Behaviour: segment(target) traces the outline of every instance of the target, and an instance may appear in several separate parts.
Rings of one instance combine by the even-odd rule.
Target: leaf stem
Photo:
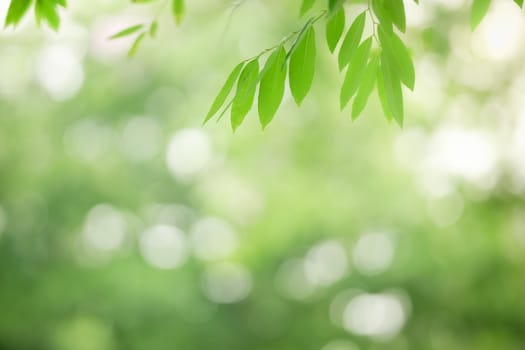
[[[217,124],[220,121],[232,104],[233,102],[233,97],[227,104],[222,111],[217,119]]]
[[[323,16],[327,15],[328,11],[323,9],[320,13],[306,21],[305,25],[299,30],[294,31],[290,33],[285,37],[277,44],[271,47],[267,48],[263,50],[257,55],[247,59],[246,59],[241,62],[248,62],[259,58],[268,52],[272,51],[288,42],[293,38],[300,35],[310,26],[314,24],[320,20]]]
[[[161,5],[156,12],[156,13],[152,21],[157,21],[160,16],[164,11],[169,2],[169,0],[165,0]]]
[[[377,27],[379,24],[379,22],[375,19],[371,4],[371,0],[368,0],[367,5],[367,11],[372,22],[373,34],[373,36],[379,47],[380,45],[380,43],[377,34]]]

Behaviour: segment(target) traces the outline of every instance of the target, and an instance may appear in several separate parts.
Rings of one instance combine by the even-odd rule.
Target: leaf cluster
[[[152,39],[156,36],[158,25],[158,19],[154,18],[149,24],[135,24],[125,28],[114,34],[109,38],[112,40],[136,35],[128,52],[128,56],[134,56],[138,50],[141,43],[148,34]],[[186,12],[185,0],[169,0],[171,3],[171,12],[176,25],[180,25],[182,22]],[[135,3],[148,3],[153,2],[156,0],[131,0]]]
[[[237,82],[236,90],[231,100],[222,111],[221,116],[231,107],[231,124],[234,131],[241,124],[253,103],[255,94],[258,86],[258,108],[259,120],[263,128],[271,122],[282,100],[287,76],[291,93],[297,105],[301,104],[311,88],[316,69],[316,41],[314,25],[320,17],[326,18],[325,38],[329,51],[334,53],[340,41],[341,42],[337,56],[340,71],[345,71],[340,93],[340,106],[342,110],[353,99],[351,116],[354,120],[362,113],[376,85],[385,114],[389,120],[394,119],[399,125],[403,124],[403,108],[402,85],[414,89],[415,75],[414,67],[409,51],[393,28],[405,32],[405,12],[402,0],[373,0],[368,9],[355,17],[345,33],[346,15],[343,1],[329,0],[327,9],[319,16],[310,18],[296,36],[291,48],[287,51],[282,43],[273,49],[262,70],[257,74],[259,56],[235,67],[229,76],[213,103],[205,119],[205,123],[220,111]],[[301,13],[309,12],[315,1],[304,0],[301,9]],[[369,17],[375,30],[372,35],[365,35],[365,24]]]
[[[66,0],[11,0],[7,13],[5,21],[5,28],[11,26],[16,27],[33,5],[34,9],[35,19],[37,24],[46,23],[51,28],[56,31],[59,29],[60,23],[60,17],[58,11],[59,7],[66,7],[67,5]]]
[[[285,87],[287,78],[291,93],[297,105],[301,104],[311,88],[315,72],[317,48],[315,30],[313,24],[325,14],[324,12],[320,15],[309,19],[300,31],[293,34],[274,47],[266,50],[259,55],[237,65],[231,72],[215,99],[204,121],[205,123],[215,116],[223,106],[235,87],[235,92],[229,102],[219,115],[220,119],[231,106],[231,126],[234,131],[240,126],[254,103],[257,93],[257,102],[259,118],[262,127],[265,128],[273,119],[284,97]],[[267,52],[271,52],[261,70],[259,63],[260,57]],[[296,38],[288,50],[285,44],[293,38]]]
[[[352,100],[351,115],[352,120],[357,119],[364,109],[375,87],[386,119],[395,121],[402,127],[404,119],[403,86],[411,90],[415,88],[415,70],[411,53],[400,37],[406,30],[406,15],[403,0],[368,0],[366,10],[354,17],[345,33],[347,14],[345,4],[351,1],[339,0],[328,0],[326,9],[323,16],[326,20],[325,29],[325,38],[329,51],[335,53],[338,45],[337,59],[339,70],[345,73],[339,95],[340,108],[344,109]],[[219,115],[219,119],[231,107],[231,123],[233,130],[239,127],[254,102],[256,92],[258,86],[258,112],[261,125],[264,129],[272,120],[283,98],[286,76],[288,75],[289,88],[296,103],[300,105],[310,90],[315,72],[316,44],[314,24],[321,17],[317,16],[308,20],[287,52],[282,43],[271,50],[267,49],[255,58],[237,65],[230,74],[213,103],[203,122],[206,122],[219,112],[237,82],[235,93]],[[471,11],[471,26],[473,30],[479,24],[489,9],[492,0],[473,0]],[[316,5],[316,0],[303,0],[300,9],[300,16],[307,14]],[[260,73],[258,59],[268,51],[272,52]],[[365,33],[366,21],[371,23],[372,33]],[[523,0],[513,0],[518,6],[523,7]],[[414,0],[418,5],[420,0]]]
[[[344,109],[352,100],[351,117],[354,121],[363,111],[375,87],[386,118],[395,121],[402,127],[404,121],[403,86],[413,91],[415,84],[415,70],[410,52],[400,37],[406,30],[406,16],[403,0],[366,0],[367,9],[353,18],[347,30],[346,25],[348,13],[345,4],[353,5],[351,1],[341,0],[327,0],[325,9],[319,15],[310,17],[299,31],[291,33],[281,43],[263,51],[255,57],[241,62],[232,70],[212,104],[204,122],[208,121],[218,114],[220,119],[229,109],[232,128],[236,130],[242,123],[257,99],[257,108],[261,125],[264,129],[273,119],[283,99],[287,79],[290,91],[297,105],[301,105],[311,88],[315,74],[317,50],[315,23],[325,18],[325,39],[330,52],[335,53],[338,46],[337,63],[344,76],[339,96],[340,108]],[[66,7],[66,0],[11,0],[5,21],[5,27],[16,27],[33,5],[36,21],[40,25],[43,21],[54,30],[58,30],[60,23],[58,7]],[[135,36],[128,55],[134,56],[145,37],[155,37],[159,21],[155,18],[149,23],[134,24],[112,35],[109,39],[116,39]],[[470,13],[470,25],[473,30],[478,26],[490,8],[492,0],[473,0]],[[186,12],[185,0],[164,0],[164,4],[170,4],[172,17],[177,25],[181,24]],[[299,11],[301,16],[310,12],[319,0],[303,0]],[[157,0],[130,0],[134,3],[151,3]],[[372,33],[365,33],[367,20],[371,24]],[[261,67],[261,57],[267,52],[269,56]],[[523,8],[523,0],[509,0]],[[226,103],[231,94],[231,99]]]

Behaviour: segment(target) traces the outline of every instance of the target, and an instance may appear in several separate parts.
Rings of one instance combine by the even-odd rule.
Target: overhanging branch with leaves
[[[263,50],[256,56],[245,60],[234,67],[213,102],[205,118],[204,123],[215,117],[219,119],[230,111],[231,126],[234,131],[241,125],[257,98],[258,114],[261,125],[264,129],[273,119],[283,99],[287,77],[290,91],[297,105],[301,105],[311,89],[315,75],[317,50],[315,26],[323,19],[327,46],[330,52],[335,53],[338,45],[337,64],[344,77],[340,92],[340,108],[344,109],[352,100],[351,117],[354,121],[363,111],[375,87],[385,116],[389,121],[394,120],[402,127],[404,119],[403,86],[411,90],[415,89],[415,70],[410,52],[400,36],[406,31],[406,15],[403,0],[368,0],[364,1],[328,0],[325,9],[307,19],[301,29],[291,33],[274,46]],[[5,27],[16,26],[28,11],[33,8],[37,24],[45,24],[57,31],[60,25],[58,8],[67,6],[66,0],[12,0],[5,21]],[[109,39],[135,36],[128,55],[133,56],[146,36],[155,37],[158,25],[158,15],[148,23],[137,23],[114,34]],[[489,10],[492,0],[472,0],[470,22],[472,30],[476,28]],[[162,10],[169,5],[176,24],[182,23],[186,9],[185,0],[164,0]],[[365,10],[354,17],[345,34],[345,27],[351,8],[356,5],[365,6]],[[299,11],[301,16],[308,14],[319,0],[303,0]],[[143,3],[158,2],[162,0],[134,0],[133,3]],[[371,33],[364,32],[367,20],[372,27]],[[523,0],[507,0],[513,2],[523,9]],[[266,54],[270,54],[262,66],[260,61]]]

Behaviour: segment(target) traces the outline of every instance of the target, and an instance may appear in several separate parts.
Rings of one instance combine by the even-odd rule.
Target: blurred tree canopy
[[[159,0],[130,6],[126,0],[89,0],[70,2],[38,0],[0,2],[0,13],[9,27],[0,35],[0,349],[89,350],[130,349],[250,349],[389,350],[524,349],[525,340],[525,196],[525,67],[525,21],[514,1],[427,0],[398,2],[244,1],[241,5],[224,0],[163,2]],[[216,120],[231,102],[233,127],[242,126],[234,135]],[[403,130],[384,122],[386,115],[400,123],[400,100],[403,105]],[[42,26],[22,15],[34,9]],[[351,103],[353,112],[339,110],[342,102]],[[388,45],[394,53],[384,57]]]

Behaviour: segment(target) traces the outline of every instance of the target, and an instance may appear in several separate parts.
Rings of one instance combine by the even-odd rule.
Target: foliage
[[[356,119],[363,109],[374,85],[378,84],[378,94],[382,104],[385,117],[389,120],[391,116],[402,127],[404,116],[402,84],[411,90],[415,88],[415,74],[410,52],[396,32],[404,33],[406,28],[406,18],[403,0],[367,0],[368,9],[356,17],[344,37],[338,56],[339,68],[342,70],[348,66],[341,92],[340,104],[342,110],[356,94],[352,109],[352,119]],[[263,129],[271,121],[282,99],[282,91],[283,72],[287,63],[291,93],[299,106],[310,90],[315,73],[316,61],[315,31],[313,26],[321,19],[326,19],[326,39],[330,52],[334,51],[344,30],[346,14],[345,0],[328,0],[327,8],[318,15],[308,19],[300,31],[292,34],[275,47],[265,50],[250,61],[249,69],[253,69],[261,56],[268,52],[273,52],[257,80],[240,81],[235,92],[235,96],[222,112],[221,116],[232,106],[231,121],[233,131],[239,126],[252,105],[255,92],[259,84],[259,117]],[[60,23],[57,8],[66,6],[65,0],[36,0],[34,8],[37,22],[45,21],[53,30],[58,30]],[[129,51],[129,56],[133,56],[146,35],[155,36],[158,24],[157,20],[153,20],[148,26],[141,24],[131,25],[110,37],[114,39],[136,34],[136,37]],[[18,24],[30,7],[32,0],[12,0],[9,9],[6,20],[6,26]],[[470,21],[472,29],[476,28],[489,9],[492,0],[473,0]],[[212,105],[206,117],[205,122],[211,119],[226,101],[228,87],[237,81],[231,74]],[[170,0],[173,17],[179,26],[185,14],[185,0]],[[303,0],[300,9],[300,16],[307,14],[314,6],[316,0]],[[368,14],[373,30],[372,34],[363,38],[365,22]],[[276,97],[268,93],[273,82],[277,85]],[[284,50],[286,54],[284,62],[274,58]],[[157,0],[133,0],[134,3],[149,3]],[[523,0],[513,0],[518,6],[523,7]],[[287,52],[285,45],[294,39]],[[239,77],[246,78],[247,71]],[[266,79],[265,74],[272,74]]]
[[[40,31],[29,17],[0,40],[0,348],[12,350],[148,350],[152,349],[307,350],[520,350],[524,348],[525,320],[525,169],[523,164],[525,125],[523,109],[525,42],[516,28],[523,28],[525,20],[510,0],[493,1],[486,20],[471,33],[468,1],[430,1],[427,20],[417,25],[406,17],[406,35],[392,27],[413,58],[418,74],[415,94],[402,84],[404,115],[402,131],[385,122],[381,104],[388,101],[385,85],[395,60],[383,75],[381,32],[374,38],[366,2],[347,2],[343,8],[317,0],[298,24],[301,1],[252,0],[237,9],[227,33],[220,39],[231,9],[229,0],[186,1],[188,14],[177,28],[171,9],[158,2],[128,6],[127,1],[77,0],[67,12],[59,8],[62,26],[56,33],[42,20]],[[320,19],[310,27],[315,34],[315,75],[299,109],[289,83],[291,51],[305,22],[320,15]],[[344,69],[339,72],[339,53],[349,29],[363,10],[366,14],[363,33]],[[241,111],[252,95],[254,79],[258,85],[241,128],[232,137],[230,113],[241,79],[247,91],[235,110]],[[350,69],[363,78],[341,113],[340,90]],[[134,59],[125,59],[126,52],[141,32],[144,36]],[[143,25],[131,35],[110,41],[109,37],[133,25]],[[209,102],[215,105],[214,119],[202,129],[200,116],[209,112]],[[509,40],[516,45],[514,51],[492,51]],[[153,19],[159,24],[154,40],[148,40]],[[354,124],[348,116],[356,117],[365,102],[367,106]],[[395,40],[386,38],[395,54]],[[253,61],[264,46],[268,51]],[[295,31],[287,42],[280,40]]]

